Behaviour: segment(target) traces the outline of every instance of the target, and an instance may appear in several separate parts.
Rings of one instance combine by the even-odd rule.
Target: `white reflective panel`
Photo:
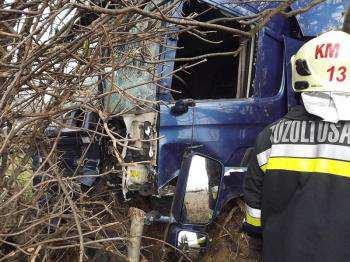
[[[198,155],[193,155],[191,161],[188,173],[188,175],[182,213],[187,223],[207,224],[212,218],[218,196],[220,177],[222,170],[221,164],[214,160]]]
[[[194,155],[191,162],[187,184],[186,191],[189,191],[208,190],[208,174],[206,168],[206,159],[203,157],[198,155]]]

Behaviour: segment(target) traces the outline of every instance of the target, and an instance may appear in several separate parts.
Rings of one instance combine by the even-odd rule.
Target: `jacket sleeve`
[[[261,211],[262,189],[263,185],[263,181],[265,173],[266,164],[267,164],[271,149],[270,132],[270,128],[268,127],[262,131],[257,138],[256,144],[252,154],[249,161],[247,174],[246,174],[243,187],[246,212],[245,224],[244,222],[243,230],[247,232],[250,236],[260,236],[262,231]]]

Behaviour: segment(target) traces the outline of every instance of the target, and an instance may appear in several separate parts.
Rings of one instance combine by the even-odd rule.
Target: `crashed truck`
[[[291,69],[290,58],[304,42],[325,31],[341,28],[346,1],[328,0],[305,13],[294,16],[275,15],[256,35],[247,40],[219,31],[211,35],[212,40],[221,43],[213,45],[189,34],[166,35],[164,47],[153,46],[152,52],[161,60],[170,62],[160,63],[155,73],[161,79],[158,84],[141,84],[150,82],[151,74],[136,72],[131,68],[115,71],[115,83],[126,90],[131,86],[139,86],[130,90],[131,94],[142,99],[162,101],[155,109],[139,112],[133,109],[130,101],[113,94],[104,97],[102,103],[105,111],[117,114],[129,107],[129,112],[109,120],[108,127],[126,141],[120,156],[125,163],[133,163],[124,167],[124,173],[118,165],[118,160],[113,154],[112,142],[106,137],[91,137],[86,130],[94,130],[100,118],[94,112],[71,111],[66,118],[66,125],[78,128],[82,131],[75,131],[73,127],[63,129],[58,147],[62,152],[62,161],[67,172],[75,173],[77,169],[83,176],[81,183],[91,187],[96,181],[96,175],[108,170],[107,183],[111,190],[121,191],[124,198],[129,199],[137,194],[161,199],[172,197],[171,210],[166,215],[156,211],[148,214],[146,222],[165,222],[170,224],[167,238],[170,244],[179,247],[186,245],[191,249],[206,250],[209,240],[206,230],[228,202],[242,195],[242,185],[251,148],[258,133],[266,126],[285,115],[289,109],[298,103],[291,85]],[[276,3],[258,1],[240,4],[224,0],[181,1],[174,15],[178,17],[195,12],[201,15],[196,19],[203,21],[236,16],[250,16],[276,6]],[[172,75],[173,71],[183,66],[185,62],[173,60],[177,58],[194,57],[209,53],[235,51],[240,47],[241,51],[238,56],[220,56],[209,58],[203,63]],[[295,1],[290,11],[304,7],[312,1]],[[111,92],[111,84],[101,80],[99,88],[103,92]],[[86,159],[82,166],[78,168],[78,161],[84,151]],[[240,24],[233,22],[229,25],[240,29]]]

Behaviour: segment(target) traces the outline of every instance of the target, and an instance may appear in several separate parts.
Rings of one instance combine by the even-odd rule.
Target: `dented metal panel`
[[[267,9],[277,7],[280,3],[276,1],[277,2],[271,1],[255,1],[257,2],[251,1],[241,1],[215,0],[200,0],[203,2],[207,3],[220,9],[227,12],[231,13],[235,15],[242,15],[246,16],[253,15],[258,12],[261,12]]]
[[[261,33],[257,45],[257,59],[255,65],[255,70],[253,87],[254,91],[253,98],[245,99],[218,99],[197,101],[196,106],[192,108],[185,114],[178,116],[171,116],[169,106],[160,106],[159,145],[158,174],[158,188],[161,188],[178,175],[184,151],[191,145],[197,146],[196,151],[220,160],[227,166],[238,166],[247,147],[253,146],[256,136],[265,126],[283,116],[287,110],[284,86],[280,86],[283,81],[283,38],[277,39],[269,31],[264,29]],[[279,23],[279,27],[283,27],[285,23]]]
[[[265,126],[283,116],[286,112],[284,87],[281,87],[279,92],[276,96],[271,98],[231,100],[213,100],[199,103],[195,106],[187,117],[187,121],[179,126],[177,117],[171,117],[167,107],[161,107],[160,124],[160,136],[165,137],[159,141],[159,168],[158,187],[161,188],[178,175],[183,154],[186,148],[191,145],[195,145],[195,151],[212,157],[221,161],[227,166],[238,166],[244,153],[247,148],[253,146],[256,136]],[[192,128],[192,120],[194,125]]]

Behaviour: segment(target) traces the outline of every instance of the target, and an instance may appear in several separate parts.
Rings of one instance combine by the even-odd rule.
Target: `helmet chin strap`
[[[336,123],[343,120],[350,120],[350,116],[348,112],[350,107],[350,93],[344,93],[322,92],[306,92],[301,94],[302,100],[306,110],[309,113],[317,116],[328,122]]]

